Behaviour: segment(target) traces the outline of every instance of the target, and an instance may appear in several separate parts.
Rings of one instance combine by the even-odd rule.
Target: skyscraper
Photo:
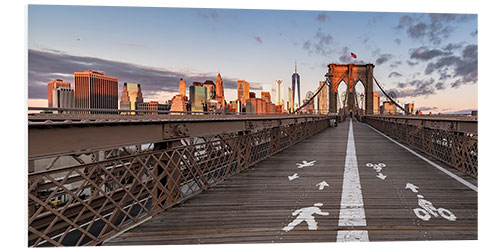
[[[53,90],[52,94],[53,98],[53,106],[51,107],[58,108],[73,108],[75,107],[75,103],[74,92],[71,88],[67,87],[57,87],[57,88]],[[70,112],[66,111],[57,111],[57,113],[71,113],[71,110]]]
[[[202,83],[194,82],[189,88],[190,95],[189,99],[191,106],[191,111],[203,112],[204,111],[207,104],[208,95],[207,92],[208,92],[206,87],[204,87]]]
[[[328,95],[328,87],[323,85],[327,84],[326,83],[326,81],[320,81],[319,84],[319,88],[323,87],[317,96],[318,98],[318,110],[319,114],[327,114],[328,112],[328,99],[327,101]]]
[[[137,104],[143,102],[143,98],[141,90],[140,84],[136,83],[129,83],[125,82],[122,91],[122,93],[120,101],[120,109],[133,110],[137,110]],[[130,113],[135,115],[135,112]]]
[[[207,100],[210,100],[215,99],[216,95],[216,87],[213,81],[209,80],[206,80],[203,84],[203,86],[207,88]]]
[[[405,105],[405,112],[408,114],[413,115],[414,113],[414,103],[408,103],[406,104]]]
[[[380,105],[380,97],[378,92],[373,92],[373,114],[381,114]]]
[[[301,104],[300,103],[300,76],[297,72],[297,65],[295,61],[295,70],[293,74],[292,75],[292,90],[295,96],[295,93],[297,93],[297,103]],[[297,85],[297,92],[295,89],[295,85]],[[294,95],[293,97],[293,102],[295,103],[294,99],[295,97]]]
[[[48,94],[48,106],[49,108],[54,107],[54,108],[57,107],[56,103],[54,99],[54,95],[55,91],[56,88],[61,87],[70,88],[72,83],[66,82],[60,79],[57,79],[52,81],[47,82]]]
[[[87,70],[83,72],[74,72],[75,80],[75,104],[76,108],[95,109],[118,109],[118,79],[110,76],[106,76],[103,71]],[[91,111],[91,113],[114,113],[112,112],[105,112]]]
[[[290,114],[291,113],[294,111],[294,91],[290,88],[288,88],[288,95],[289,97],[288,106],[287,108]]]
[[[216,80],[216,101],[220,103],[221,107],[224,108],[225,106],[225,102],[224,93],[223,82],[220,73],[218,73]]]
[[[266,92],[262,91],[261,94],[261,98],[266,101],[266,102],[271,103],[271,96],[269,92]]]
[[[175,95],[172,99],[172,107],[171,105],[170,111],[180,111],[184,112],[187,111],[187,107],[186,103],[187,99],[186,92],[186,88],[185,81],[181,78],[179,82],[179,94]],[[176,113],[175,112],[172,114],[176,114],[181,115],[186,113],[180,113],[182,112]]]
[[[249,83],[243,80],[238,80],[237,83],[237,96],[239,100],[241,100],[242,103],[246,103],[246,100],[249,99]]]
[[[184,96],[186,96],[186,85],[185,81],[181,78],[179,82],[179,95]]]

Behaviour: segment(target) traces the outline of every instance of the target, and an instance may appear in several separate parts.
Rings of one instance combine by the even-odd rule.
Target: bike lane
[[[458,240],[477,239],[477,192],[438,169],[375,131],[366,124],[359,123],[353,120],[353,125],[357,160],[364,205],[369,241],[420,240]],[[463,175],[441,163],[435,162],[476,187],[475,180]]]

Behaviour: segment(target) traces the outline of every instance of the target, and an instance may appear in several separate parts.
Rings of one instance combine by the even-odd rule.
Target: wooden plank
[[[105,245],[130,245],[255,243],[306,242],[335,242],[338,230],[368,230],[370,241],[445,240],[477,239],[477,193],[471,190],[370,129],[363,124],[353,123],[356,151],[367,226],[361,227],[338,227],[338,221],[342,188],[349,121],[334,128],[330,128],[258,164],[254,167],[223,182],[178,206],[161,213],[145,223],[105,243]],[[448,209],[456,215],[457,219],[452,222],[442,218],[432,218],[428,221],[422,221],[414,214],[413,209],[418,207],[416,194],[405,188],[408,181],[420,187],[419,192],[436,206]],[[305,221],[297,225],[293,230],[286,232],[281,229],[296,218],[291,214],[297,209],[311,206],[319,202],[324,204],[319,208],[330,215],[314,215],[318,225],[318,230],[309,230]],[[388,177],[383,180],[376,177],[377,173],[374,169],[366,167],[367,162],[376,163],[382,162],[387,165],[381,172]],[[297,163],[316,160],[314,166],[298,168]],[[325,180],[330,185],[321,190],[315,185]],[[287,178],[296,172],[300,177],[291,181]]]

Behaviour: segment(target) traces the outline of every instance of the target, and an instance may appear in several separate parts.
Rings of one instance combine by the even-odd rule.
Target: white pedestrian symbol
[[[321,182],[315,185],[318,186],[319,186],[319,190],[323,190],[325,186],[329,186],[329,185],[326,181],[322,181],[324,182]]]
[[[456,216],[450,211],[444,208],[440,208],[436,209],[429,200],[425,200],[423,195],[417,195],[418,199],[418,205],[421,207],[413,209],[414,212],[417,217],[425,221],[428,221],[431,217],[431,215],[438,218],[438,214],[442,217],[450,221],[454,221],[456,220]]]
[[[327,212],[323,212],[319,207],[323,206],[323,204],[321,203],[317,203],[313,205],[315,206],[302,208],[295,211],[291,214],[294,216],[298,215],[297,218],[284,227],[283,230],[287,232],[291,230],[296,226],[305,220],[308,225],[308,229],[311,230],[317,230],[317,223],[313,215],[314,214],[324,215],[325,216],[330,214]]]
[[[300,177],[298,175],[297,173],[293,173],[295,174],[291,176],[288,176],[288,179],[291,181]]]
[[[314,163],[317,161],[306,162],[308,161],[304,161],[301,163],[296,163],[297,166],[298,164],[298,168],[300,168],[314,166]]]

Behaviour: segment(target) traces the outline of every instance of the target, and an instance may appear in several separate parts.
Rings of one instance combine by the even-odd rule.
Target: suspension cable
[[[388,95],[381,86],[378,82],[374,76],[373,78],[375,81],[377,85],[385,96],[394,104],[404,112],[405,112],[406,116],[408,114],[405,109],[401,106]]]
[[[301,110],[304,107],[310,103],[319,93],[323,88],[326,85],[332,86],[330,85],[328,80],[327,79],[326,84],[324,84],[319,88],[313,96],[297,109],[292,112],[292,114],[294,114]],[[342,81],[347,72],[346,70],[343,75],[339,78],[338,82]],[[337,84],[336,82],[335,86]]]

